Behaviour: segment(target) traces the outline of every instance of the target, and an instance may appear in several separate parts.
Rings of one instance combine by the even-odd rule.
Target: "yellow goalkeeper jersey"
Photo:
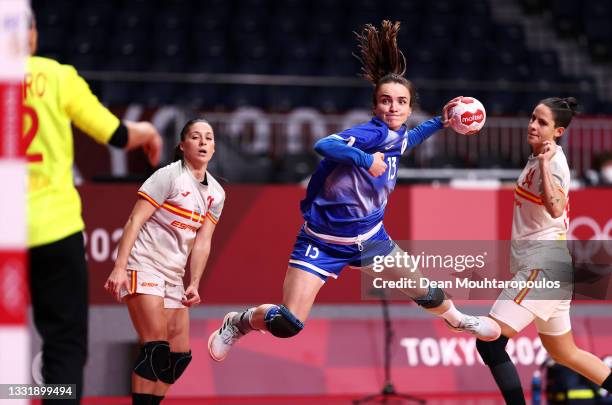
[[[27,66],[23,89],[24,105],[24,139],[28,164],[28,247],[34,247],[54,242],[84,229],[84,225],[81,214],[81,203],[79,195],[74,186],[72,168],[74,157],[72,123],[99,143],[106,144],[120,124],[119,119],[100,103],[83,78],[79,76],[75,68],[68,65],[63,65],[51,59],[39,57],[30,57],[27,62]]]

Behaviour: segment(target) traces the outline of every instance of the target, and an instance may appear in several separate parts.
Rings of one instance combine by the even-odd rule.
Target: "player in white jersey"
[[[501,326],[502,335],[496,341],[477,341],[477,349],[490,369],[496,382],[508,404],[526,404],[517,371],[505,350],[508,340],[534,321],[543,345],[553,359],[557,362],[576,371],[607,390],[612,392],[612,379],[609,368],[597,357],[576,347],[572,334],[569,311],[572,291],[571,287],[572,264],[565,240],[566,232],[569,226],[568,212],[570,173],[566,158],[561,147],[556,142],[562,136],[572,120],[577,104],[575,98],[549,98],[539,102],[533,111],[528,127],[527,140],[533,151],[515,187],[510,266],[515,280],[536,282],[545,280],[560,281],[561,288],[528,288],[503,290],[490,312],[490,316]]]
[[[181,141],[177,148],[178,156],[176,161],[156,171],[141,187],[138,192],[139,198],[124,228],[114,268],[105,285],[106,289],[120,302],[124,298],[142,347],[132,374],[132,392],[133,404],[159,404],[172,383],[178,379],[191,360],[188,307],[200,303],[198,288],[210,251],[212,235],[221,214],[225,198],[224,190],[207,170],[207,166],[215,151],[213,128],[204,119],[195,119],[188,122],[181,132]],[[183,285],[186,264],[189,257],[191,280],[186,290]]]

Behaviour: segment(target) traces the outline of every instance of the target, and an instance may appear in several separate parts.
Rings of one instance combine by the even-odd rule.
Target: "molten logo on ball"
[[[477,113],[465,112],[465,113],[461,115],[461,123],[465,125],[470,125],[474,122],[475,122],[479,123],[483,121],[484,117],[484,114],[480,111],[475,112]]]
[[[462,97],[458,104],[449,111],[450,126],[458,133],[466,135],[472,135],[478,133],[484,125],[486,120],[486,112],[484,107],[477,99],[470,97]]]

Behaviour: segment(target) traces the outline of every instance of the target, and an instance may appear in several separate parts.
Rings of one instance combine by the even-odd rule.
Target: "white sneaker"
[[[464,315],[458,326],[454,326],[445,320],[446,323],[449,328],[457,332],[467,332],[484,341],[492,341],[498,339],[501,334],[501,327],[492,319],[485,316],[476,316]]]
[[[240,331],[231,321],[234,316],[238,314],[237,312],[231,312],[225,315],[221,328],[211,334],[208,340],[208,350],[212,359],[219,362],[223,361],[227,356],[231,348],[237,340],[244,336]]]

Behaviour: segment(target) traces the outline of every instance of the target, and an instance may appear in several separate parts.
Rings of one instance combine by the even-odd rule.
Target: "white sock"
[[[251,321],[255,308],[249,308],[249,309],[240,313],[236,314],[232,320],[232,323],[239,329],[241,333],[246,334],[256,329],[251,325]]]
[[[248,322],[251,327],[251,328],[255,329],[252,325],[252,318],[256,308],[254,307],[252,307],[248,309],[245,314],[245,318],[249,321]]]
[[[464,314],[457,309],[456,308],[453,303],[453,302],[449,300],[450,308],[445,312],[440,315],[443,318],[448,321],[451,325],[455,327],[459,325],[464,315]]]

